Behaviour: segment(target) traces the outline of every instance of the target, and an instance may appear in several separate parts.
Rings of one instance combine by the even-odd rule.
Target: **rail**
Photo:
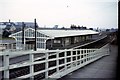
[[[54,50],[38,51],[32,51],[24,52],[26,53],[22,55],[28,54],[29,56],[29,61],[25,62],[27,63],[21,64],[14,64],[10,65],[9,63],[11,54],[12,55],[14,55],[14,54],[19,56],[21,54],[19,54],[15,52],[11,53],[7,52],[4,52],[0,53],[0,56],[3,56],[3,65],[4,66],[0,67],[0,72],[3,71],[4,73],[3,79],[4,78],[10,78],[10,70],[12,69],[21,68],[27,66],[29,67],[29,73],[25,75],[21,76],[20,76],[14,79],[23,78],[35,78],[35,76],[40,75],[42,74],[41,78],[61,78],[61,77],[66,75],[71,72],[84,66],[104,56],[109,55],[109,47],[108,49],[109,44],[108,44],[103,47],[99,49],[72,49],[58,50]],[[39,60],[35,61],[37,59],[35,58],[34,57],[34,53],[39,53],[37,54],[44,53],[45,55],[45,56],[43,60]],[[37,65],[38,64],[45,64],[41,66],[37,66],[40,67],[44,67],[44,69],[36,71],[35,70],[35,65]]]

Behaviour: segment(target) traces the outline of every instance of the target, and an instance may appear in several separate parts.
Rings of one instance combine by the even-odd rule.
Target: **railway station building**
[[[100,33],[92,30],[62,30],[64,29],[58,30],[53,29],[47,30],[44,29],[40,30],[42,29],[37,29],[36,32],[36,43],[37,49],[60,49],[61,47],[65,47],[71,45],[73,45],[79,43],[83,41],[90,40],[92,39],[92,35],[96,35]],[[18,32],[10,35],[9,37],[11,37],[15,38],[16,42],[16,49],[18,48],[22,48],[23,46],[23,44],[25,45],[24,46],[29,44],[30,45],[34,45],[35,41],[35,29],[31,28],[28,28],[24,30],[24,43],[23,43],[22,42],[23,38],[22,40],[23,36],[22,38],[23,34],[23,32],[21,31]]]

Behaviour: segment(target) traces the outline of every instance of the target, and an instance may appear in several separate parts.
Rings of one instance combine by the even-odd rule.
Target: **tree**
[[[61,29],[65,29],[64,25]]]
[[[110,29],[106,29],[107,32],[111,30]]]
[[[78,24],[78,29],[82,29],[81,28]]]
[[[91,30],[93,30],[93,28],[88,28]]]

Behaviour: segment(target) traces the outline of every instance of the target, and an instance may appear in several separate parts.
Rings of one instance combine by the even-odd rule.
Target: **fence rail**
[[[27,66],[29,67],[29,74],[23,75],[15,78],[18,78],[16,79],[21,78],[35,78],[35,76],[40,75],[42,74],[41,78],[59,78],[73,71],[90,63],[104,56],[109,55],[109,47],[108,49],[109,44],[108,44],[103,47],[99,49],[72,49],[58,50],[54,51],[54,50],[43,51],[42,54],[44,51],[45,55],[45,56],[39,60],[36,61],[36,58],[34,58],[34,53],[38,53],[38,54],[41,52],[37,51],[30,51],[24,54],[28,54],[29,56],[29,60],[24,64],[20,64],[18,63],[10,65],[9,63],[10,59],[10,55],[14,55],[11,53],[10,54],[6,52],[2,53],[1,54],[0,56],[3,56],[3,62],[4,64],[1,68],[0,66],[0,71],[3,71],[4,73],[3,79],[4,78],[10,78],[10,70],[12,69],[21,68]],[[45,68],[37,71],[35,71],[35,65],[40,65],[38,64],[42,64],[42,66],[38,66],[38,68],[44,67]]]
[[[0,51],[4,52],[7,51],[13,52],[17,51],[20,51],[25,50],[23,51],[28,50],[33,50],[34,49],[34,45],[32,44],[25,44],[27,45],[21,44],[21,47],[18,48],[16,44],[0,44]],[[24,48],[24,46],[25,46],[25,47]]]

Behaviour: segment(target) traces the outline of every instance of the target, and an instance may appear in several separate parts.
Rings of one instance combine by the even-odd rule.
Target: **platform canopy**
[[[100,33],[92,30],[53,30],[55,29],[47,30],[41,30],[39,29],[38,28],[37,33],[40,33],[45,35],[49,37],[50,38],[54,38],[63,37],[76,36],[85,35],[89,35],[92,34],[90,35],[98,34]],[[25,32],[30,31],[32,30],[34,33],[34,29],[30,28],[29,28],[25,30]],[[22,33],[22,31],[15,33],[10,35],[10,36],[14,36],[20,33]],[[29,33],[28,32],[28,34],[29,34]],[[30,36],[29,35],[29,37],[30,37]],[[38,37],[39,37],[39,36],[38,35]]]
[[[37,40],[36,38],[37,42],[37,48],[44,49],[46,48],[46,41],[49,39],[53,39],[63,37],[70,37],[74,36],[87,35],[92,35],[100,33],[92,30],[55,30],[53,29],[49,30],[45,30],[37,29],[36,33],[37,35]],[[28,28],[24,30],[24,45],[25,45],[27,41],[34,41],[35,39],[35,29],[31,28]],[[22,42],[22,31],[20,31],[16,33],[10,35],[9,37],[11,37],[15,38],[16,42],[17,46],[16,44],[16,48],[17,48],[21,47],[23,43]]]
[[[92,30],[37,30],[38,32],[43,33],[53,38],[64,37],[74,36],[87,35],[94,34],[98,34],[100,33]]]

